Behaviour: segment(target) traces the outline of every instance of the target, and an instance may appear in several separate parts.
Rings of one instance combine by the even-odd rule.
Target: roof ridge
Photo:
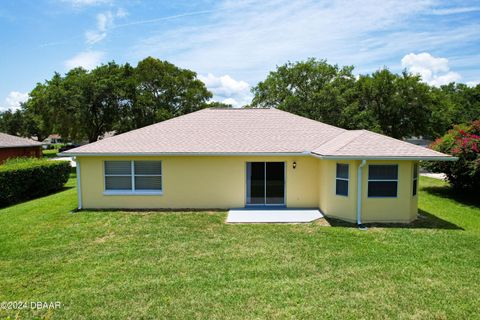
[[[317,153],[314,151],[324,146],[325,146],[330,143],[334,143],[337,140],[343,135],[347,133],[360,132],[361,132],[361,134],[354,136],[350,137],[345,143],[332,150],[333,152],[337,151],[351,143],[357,138],[363,135],[364,133],[362,129],[356,130],[351,130],[343,129],[346,131],[344,131],[340,134],[334,138],[321,144],[322,145],[317,146],[310,152],[315,153]]]
[[[349,130],[346,132],[360,132],[360,134],[353,137],[346,143],[334,151],[337,151],[345,147],[354,142],[354,140],[360,137],[366,133],[366,130],[362,129],[357,129],[359,130]]]
[[[271,107],[263,107],[259,108],[255,107],[256,108],[251,108],[237,107],[239,108],[233,107],[208,107],[201,110],[226,110],[231,111],[238,110],[242,111],[257,110],[264,110],[275,109],[277,108]]]

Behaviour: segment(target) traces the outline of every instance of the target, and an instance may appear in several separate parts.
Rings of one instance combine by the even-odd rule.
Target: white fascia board
[[[312,153],[312,156],[320,159],[331,160],[392,160],[399,161],[403,160],[418,161],[455,161],[459,159],[457,157],[449,156],[406,156],[402,157],[396,156],[336,156],[320,155]]]
[[[134,156],[311,156],[311,152],[252,152],[230,153],[215,152],[213,153],[198,153],[196,152],[192,153],[188,152],[168,153],[144,153],[139,152],[135,153],[61,153],[57,156],[79,157],[86,156],[93,157],[97,157]]]

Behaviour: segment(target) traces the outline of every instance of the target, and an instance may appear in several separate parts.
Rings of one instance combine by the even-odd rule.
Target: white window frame
[[[399,174],[399,169],[400,169],[398,164],[370,164],[369,166],[368,164],[367,183],[367,197],[370,198],[378,198],[383,199],[381,198],[389,199],[398,198],[398,194]],[[396,189],[395,196],[369,196],[369,190],[370,182],[396,182]],[[372,166],[396,166],[397,168],[397,179],[370,179],[370,175],[369,174],[371,165]]]
[[[414,163],[413,166],[413,170],[412,189],[412,197],[414,197],[418,195],[418,183],[419,171],[419,167],[418,163]],[[416,171],[415,169],[416,167]]]
[[[336,171],[335,174],[335,188],[334,188],[336,196],[347,197],[349,196],[349,191],[350,183],[349,185],[350,169],[350,165],[347,163],[336,163],[335,166]],[[346,195],[340,194],[337,193],[337,180],[347,181],[347,193]],[[339,164],[348,166],[347,167],[347,178],[342,178],[338,177],[337,166]]]
[[[103,164],[104,186],[104,190],[103,194],[106,195],[163,195],[163,162],[159,160],[151,160],[160,162],[161,170],[162,174],[135,174],[135,160],[105,160]],[[136,190],[135,187],[135,177],[140,177],[142,176],[152,176],[159,177],[162,181],[162,186],[161,190],[154,190],[156,189],[150,190],[146,189]],[[131,181],[132,189],[128,190],[110,190],[106,189],[106,176],[118,177],[123,176],[131,177]],[[131,167],[131,174],[105,174],[105,167],[107,161],[130,161]],[[141,161],[150,161],[148,160],[138,160]]]

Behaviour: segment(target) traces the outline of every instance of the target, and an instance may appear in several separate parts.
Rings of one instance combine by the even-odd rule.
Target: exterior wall
[[[38,158],[42,156],[42,153],[41,146],[35,146],[31,147],[26,147],[4,148],[0,148],[0,164],[4,162],[6,160],[10,158],[23,157],[36,157]]]
[[[412,197],[413,187],[413,167],[414,161],[367,161],[362,170],[362,206],[361,219],[363,223],[374,222],[393,222],[406,223],[415,220],[417,215],[418,195]],[[330,217],[337,218],[351,222],[356,222],[357,204],[357,190],[358,186],[357,171],[360,161],[350,161],[320,160],[318,165],[319,197],[319,207],[324,214]],[[397,198],[368,198],[368,164],[398,164],[399,168],[399,176],[397,194]],[[343,196],[336,196],[335,191],[336,163],[342,163],[349,164],[349,193],[347,197]]]
[[[81,182],[83,208],[219,208],[245,207],[246,198],[246,161],[286,161],[286,207],[318,207],[318,185],[317,176],[318,160],[307,156],[295,157],[213,157],[193,156],[191,157],[79,157],[81,172]],[[104,195],[104,160],[162,160],[162,171],[163,195]],[[296,162],[296,169],[293,169],[293,162]]]
[[[412,196],[413,188],[413,167],[414,161],[368,161],[363,169],[362,200],[363,198],[362,211],[362,222],[392,222],[407,223],[416,219],[417,213],[417,206],[418,196]],[[397,197],[395,198],[368,198],[368,164],[398,164],[399,167]]]
[[[293,157],[204,157],[200,156],[182,157],[80,157],[81,178],[82,200],[84,208],[132,208],[145,209],[154,208],[175,209],[196,208],[200,209],[215,208],[223,209],[246,206],[246,163],[250,161],[282,161],[286,163],[286,206],[292,208],[320,208],[325,215],[352,222],[356,222],[357,198],[357,171],[360,161],[346,161],[322,160],[307,156]],[[362,222],[410,222],[416,218],[418,196],[412,196],[413,161],[368,161],[363,169],[362,188]],[[104,195],[104,160],[162,160],[163,195]],[[398,198],[368,198],[368,164],[399,164]],[[349,163],[349,196],[336,196],[335,191],[336,163]],[[296,162],[296,169],[293,169],[293,162]]]
[[[325,215],[336,218],[349,221],[355,221],[356,217],[357,196],[357,170],[359,162],[357,161],[346,161],[324,160],[318,160],[319,201],[318,206]],[[336,164],[338,163],[349,164],[349,177],[348,196],[342,196],[336,195]]]

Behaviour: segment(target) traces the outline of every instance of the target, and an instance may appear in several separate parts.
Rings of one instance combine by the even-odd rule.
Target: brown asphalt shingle
[[[318,155],[342,155],[357,156],[366,155],[411,156],[446,157],[442,154],[398,140],[363,130],[354,130],[350,131],[275,109],[206,109],[138,129],[67,151],[65,154],[81,155],[86,154],[177,154],[193,153],[200,154],[277,153],[314,153]]]
[[[15,136],[4,133],[0,133],[0,148],[7,148],[20,147],[37,146],[41,146],[42,144],[36,141],[29,139]]]
[[[344,133],[332,141],[335,147],[331,148],[326,144],[312,150],[312,153],[319,155],[337,157],[356,157],[360,158],[377,157],[393,157],[397,158],[406,157],[444,157],[449,156],[442,153],[383,135],[365,130],[352,130]]]

